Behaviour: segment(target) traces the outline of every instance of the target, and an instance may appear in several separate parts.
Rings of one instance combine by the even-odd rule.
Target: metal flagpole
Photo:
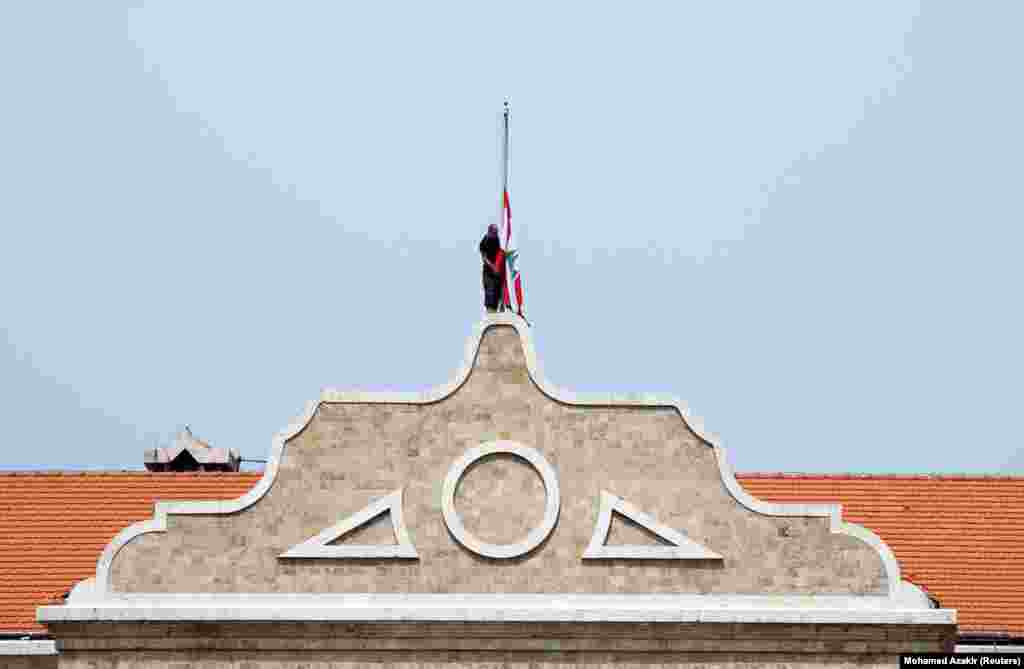
[[[518,307],[517,314],[530,327],[529,322],[522,313],[521,273],[514,270],[515,251],[511,249],[511,211],[509,191],[510,143],[509,129],[510,107],[508,100],[503,104],[501,159],[501,193],[499,205],[499,255],[501,259],[501,274],[502,290],[499,305],[499,311],[513,310],[512,301],[514,294]],[[504,240],[502,243],[500,226],[505,226]]]
[[[504,103],[503,114],[502,165],[502,192],[500,196],[499,211],[499,240],[501,240],[502,228],[507,228],[508,183],[509,175],[509,118],[510,112],[509,103],[506,99]],[[501,271],[502,285],[501,301],[502,309],[511,309],[511,303],[506,303],[505,296],[511,294],[508,284],[508,274],[505,259],[508,251],[509,235],[506,230],[504,242],[501,246],[503,250]]]
[[[504,199],[508,189],[509,157],[509,120],[510,110],[509,103],[506,99],[504,103],[503,118],[502,168],[502,180],[501,215],[501,222],[504,223],[504,213],[505,204]]]

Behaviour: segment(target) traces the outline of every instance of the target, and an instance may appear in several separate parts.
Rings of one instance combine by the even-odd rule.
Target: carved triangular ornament
[[[606,491],[601,491],[600,511],[591,540],[583,555],[583,559],[647,559],[670,560],[697,560],[722,559],[722,556],[690,539],[681,533],[660,523],[652,517],[642,512],[618,497]],[[671,545],[605,545],[610,530],[613,511],[634,522]]]
[[[402,489],[398,489],[386,496],[375,501],[361,510],[305,541],[294,546],[278,557],[282,558],[384,559],[392,558],[417,559],[418,555],[408,535],[402,519]],[[368,525],[385,512],[389,514],[397,543],[376,545],[342,544],[332,545],[332,543],[344,535],[358,528]]]

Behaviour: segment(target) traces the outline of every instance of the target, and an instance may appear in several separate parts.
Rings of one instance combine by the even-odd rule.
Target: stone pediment
[[[264,476],[250,492],[234,501],[158,503],[153,519],[124,529],[102,553],[95,578],[75,589],[66,607],[43,607],[40,619],[69,621],[104,610],[121,620],[157,620],[187,609],[255,619],[273,612],[290,619],[524,619],[751,620],[951,622],[953,612],[933,610],[921,592],[903,580],[891,550],[872,532],[844,521],[836,504],[770,504],[753,498],[738,485],[721,446],[678,399],[645,395],[581,395],[554,386],[543,377],[527,325],[515,317],[497,315],[480,322],[467,343],[464,365],[447,384],[422,393],[375,393],[327,391],[274,440]]]

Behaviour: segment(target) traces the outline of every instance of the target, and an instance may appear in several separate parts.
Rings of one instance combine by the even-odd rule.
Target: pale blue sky
[[[143,448],[168,441],[178,426],[253,458],[266,457],[272,435],[323,387],[421,390],[449,379],[481,310],[477,241],[496,213],[498,113],[504,97],[513,103],[512,200],[529,312],[546,374],[557,384],[583,391],[656,392],[682,396],[724,441],[738,470],[1024,472],[1024,452],[1016,424],[1022,380],[1022,206],[1024,3],[884,2],[548,3],[7,3],[0,11],[0,393],[0,465],[6,468],[140,467]]]

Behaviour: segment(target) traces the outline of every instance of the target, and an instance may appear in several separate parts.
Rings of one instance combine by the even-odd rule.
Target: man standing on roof
[[[502,269],[500,265],[501,245],[496,224],[490,224],[486,234],[480,242],[479,249],[483,262],[482,277],[485,307],[488,313],[497,312],[503,296],[502,281]]]

